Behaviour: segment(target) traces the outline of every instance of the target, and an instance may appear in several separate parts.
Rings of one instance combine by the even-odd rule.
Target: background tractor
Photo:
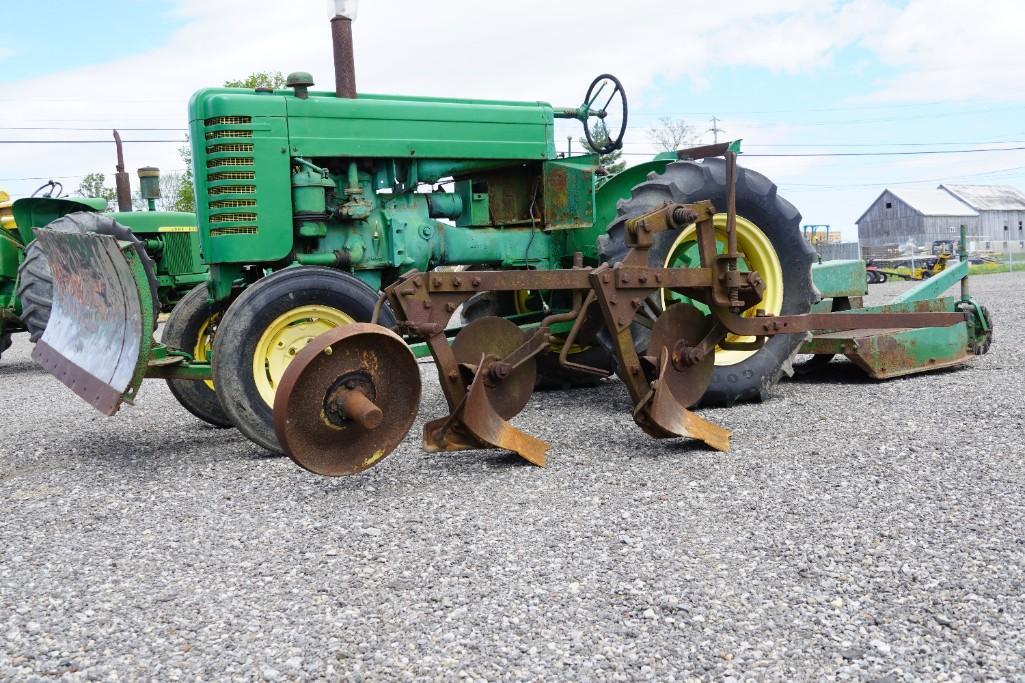
[[[106,199],[60,196],[63,187],[52,181],[41,187],[33,196],[12,202],[5,194],[0,204],[3,227],[0,237],[0,353],[9,346],[11,333],[26,331],[34,343],[41,337],[49,319],[52,305],[52,278],[46,253],[34,239],[33,228],[44,227],[63,232],[105,234],[133,244],[139,256],[150,261],[152,295],[160,311],[169,312],[189,291],[206,282],[206,268],[202,260],[194,213],[155,211],[154,200],[160,197],[158,169],[151,167],[139,169],[141,199],[149,204],[150,211],[134,211],[124,166],[121,141],[115,130],[118,159],[117,180],[119,211],[109,213]]]
[[[812,281],[813,250],[801,234],[799,213],[762,174],[736,166],[739,143],[680,150],[610,177],[600,166],[600,155],[621,148],[627,125],[627,101],[623,85],[608,73],[593,79],[580,106],[562,108],[535,102],[356,94],[348,2],[333,20],[335,91],[315,91],[309,73],[291,73],[284,90],[223,88],[202,89],[190,99],[189,114],[200,242],[210,270],[208,283],[183,298],[170,315],[161,344],[153,343],[152,263],[109,239],[38,231],[60,274],[59,325],[48,330],[33,356],[95,407],[109,414],[135,396],[144,377],[166,378],[180,403],[211,424],[234,425],[254,443],[280,452],[273,407],[287,369],[312,341],[332,330],[373,321],[405,332],[407,341],[432,337],[431,353],[437,353],[437,335],[452,339],[464,368],[530,328],[541,329],[544,343],[519,363],[545,371],[545,356],[561,375],[604,376],[615,371],[640,393],[636,364],[622,365],[683,325],[710,326],[709,339],[723,329],[712,318],[732,321],[728,333],[692,358],[705,358],[682,403],[726,404],[764,398],[804,343],[810,319],[795,320],[821,298]],[[602,305],[616,305],[587,290],[580,279],[587,269],[637,267],[639,258],[654,277],[673,272],[693,285],[647,286],[629,300],[630,351],[624,350],[623,317],[611,326]],[[413,327],[415,315],[396,308],[397,286],[432,287],[403,277],[448,266],[469,269],[446,274],[441,284],[469,293],[464,298],[437,299],[448,319],[461,304],[467,326],[442,332],[438,320]],[[580,120],[594,154],[563,158],[555,150],[555,119]],[[637,217],[660,215],[668,206],[675,214],[638,247]],[[782,327],[756,334],[737,319],[783,315]],[[534,388],[537,372],[513,373],[518,392],[509,409]],[[368,371],[345,380],[356,388],[373,384]],[[835,329],[851,329],[850,316],[835,320]],[[435,305],[434,297],[414,298],[426,310]],[[966,316],[936,313],[947,325]],[[673,309],[692,311],[660,324]],[[364,404],[368,425],[380,416]],[[855,273],[864,288],[864,268]]]

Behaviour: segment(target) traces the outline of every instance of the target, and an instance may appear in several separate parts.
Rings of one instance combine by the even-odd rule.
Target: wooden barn
[[[856,222],[862,254],[866,257],[878,257],[899,254],[906,251],[909,243],[928,249],[934,241],[958,239],[960,225],[966,225],[971,236],[976,234],[980,213],[944,190],[938,189],[885,189]]]

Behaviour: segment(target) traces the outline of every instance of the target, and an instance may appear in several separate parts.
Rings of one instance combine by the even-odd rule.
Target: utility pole
[[[717,117],[713,116],[711,120],[712,126],[706,132],[713,132],[714,139],[714,143],[718,144],[718,133],[725,133],[726,131],[718,127],[718,123],[719,119]]]
[[[571,156],[572,154],[572,142],[573,138],[572,135],[568,135],[567,138],[567,157]]]

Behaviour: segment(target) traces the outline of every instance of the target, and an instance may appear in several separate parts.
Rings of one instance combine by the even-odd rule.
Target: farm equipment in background
[[[866,283],[871,284],[880,284],[886,282],[890,277],[906,280],[921,281],[937,275],[945,270],[953,250],[939,253],[935,258],[925,258],[916,260],[904,259],[900,260],[899,264],[891,262],[886,266],[880,266],[876,261],[869,261],[866,265]],[[919,262],[923,265],[911,265]],[[906,262],[909,266],[903,266]]]
[[[966,312],[965,320],[955,325],[934,328],[874,329],[867,325],[858,330],[817,330],[801,347],[800,354],[814,354],[813,358],[797,368],[804,374],[822,368],[837,355],[844,355],[873,379],[887,379],[960,364],[973,356],[987,353],[993,340],[992,322],[988,309],[972,300],[969,290],[969,261],[967,257],[967,235],[962,227],[960,260],[880,306],[864,306],[863,297],[866,293],[864,261],[834,261],[814,266],[814,279],[824,298],[812,308],[817,312],[848,312],[854,314],[903,314],[917,312]],[[960,287],[959,296],[943,296],[954,287]]]
[[[5,213],[0,250],[0,353],[10,345],[10,334],[26,331],[34,343],[40,338],[49,320],[52,301],[52,280],[47,256],[33,235],[33,228],[44,227],[61,232],[106,234],[133,244],[138,254],[152,262],[152,291],[158,310],[169,312],[184,295],[206,280],[206,268],[202,261],[194,213],[156,211],[154,202],[160,195],[158,169],[151,167],[139,169],[141,199],[149,204],[150,211],[133,211],[128,177],[125,171],[120,136],[114,131],[118,162],[116,175],[119,211],[110,213],[106,199],[60,196],[63,188],[52,180],[29,197],[0,203],[0,211]]]
[[[336,63],[334,92],[313,92],[310,74],[291,73],[285,90],[208,89],[191,98],[190,119],[200,236],[210,270],[208,286],[191,291],[170,314],[161,345],[153,341],[155,307],[151,267],[135,250],[108,236],[36,230],[53,261],[56,292],[53,319],[32,357],[106,415],[135,398],[144,377],[165,378],[182,405],[209,423],[233,426],[269,451],[287,451],[302,467],[324,474],[354,473],[377,463],[400,442],[416,417],[421,383],[410,342],[434,356],[450,414],[426,426],[424,446],[431,451],[498,447],[542,465],[547,446],[507,423],[525,405],[546,367],[588,379],[618,374],[630,391],[634,420],[655,439],[686,435],[726,450],[729,432],[687,411],[687,406],[763,399],[813,330],[945,328],[965,324],[974,311],[809,314],[820,297],[812,283],[812,247],[801,237],[799,213],[765,176],[737,166],[738,142],[681,150],[606,178],[597,154],[560,158],[554,144],[555,119],[578,119],[592,148],[605,154],[621,147],[627,124],[626,94],[615,76],[594,79],[579,107],[556,108],[546,103],[355,94],[350,18],[341,13],[332,20]],[[464,326],[448,325],[462,305]]]

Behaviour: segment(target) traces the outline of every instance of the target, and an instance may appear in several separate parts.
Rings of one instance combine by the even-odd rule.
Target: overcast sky
[[[694,2],[687,0],[576,1],[362,0],[355,28],[358,88],[367,92],[542,100],[561,106],[576,106],[592,76],[605,71],[617,74],[626,86],[632,108],[626,148],[630,162],[643,161],[653,150],[645,130],[664,116],[687,119],[710,142],[710,117],[717,116],[727,138],[744,138],[743,164],[768,174],[802,212],[805,223],[829,224],[854,238],[854,221],[885,186],[931,188],[942,182],[1013,184],[1025,190],[1025,150],[921,155],[925,151],[1025,147],[1025,4],[1006,0],[871,0],[831,3],[820,0]],[[110,127],[120,127],[126,140],[184,140],[187,100],[194,90],[262,70],[310,71],[321,86],[331,88],[331,53],[326,0],[138,0],[9,4],[0,27],[0,68],[6,84],[0,102],[0,140],[107,140]],[[22,196],[52,176],[74,189],[85,172],[114,170],[113,144],[3,144],[0,150],[0,187]],[[166,170],[182,169],[174,143],[128,144],[128,167],[155,164]],[[765,157],[760,154],[918,152],[914,155]],[[578,129],[559,129],[559,149]]]

